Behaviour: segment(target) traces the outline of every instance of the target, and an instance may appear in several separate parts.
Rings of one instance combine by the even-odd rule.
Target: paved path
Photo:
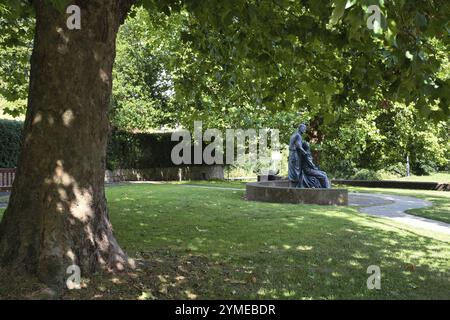
[[[361,206],[360,211],[369,215],[387,218],[407,224],[418,228],[450,234],[450,224],[405,213],[406,210],[421,208],[432,206],[431,202],[413,197],[382,194],[354,193],[349,193],[349,205]]]
[[[431,202],[413,197],[371,193],[349,193],[349,206],[359,206],[360,212],[375,216],[391,219],[397,221],[422,229],[450,234],[450,224],[409,214],[404,212],[407,210],[432,206]],[[242,188],[236,188],[209,186],[192,185],[182,185],[188,187],[225,190],[233,190],[246,191]]]
[[[10,194],[9,192],[0,192],[0,208],[6,208],[7,206],[8,200],[7,196],[11,195]]]
[[[211,189],[226,190],[245,191],[245,189],[243,188],[236,188],[228,187],[210,186],[194,185],[184,184],[180,184],[181,186],[197,188]]]

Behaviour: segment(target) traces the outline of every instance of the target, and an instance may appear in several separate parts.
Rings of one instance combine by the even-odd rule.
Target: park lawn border
[[[387,188],[375,188],[361,187],[342,185],[335,185],[332,187],[340,187],[347,188],[351,192],[359,192],[379,194],[388,194],[395,195],[410,196],[429,201],[433,204],[432,206],[418,209],[411,209],[406,211],[406,213],[413,215],[438,221],[446,223],[450,223],[450,192],[446,191],[424,190],[401,189]],[[245,193],[245,186],[246,182],[240,181],[186,181],[182,182],[178,182],[175,184],[188,185],[192,185],[216,187],[226,187],[235,188],[242,187],[242,189]]]
[[[450,265],[450,257],[444,248],[450,241],[438,239],[434,234],[426,235],[411,231],[385,219],[358,214],[356,208],[330,206],[330,210],[323,210],[323,206],[253,203],[243,201],[242,194],[246,191],[187,188],[174,184],[123,184],[107,190],[111,217],[116,230],[121,234],[119,241],[127,252],[148,265],[134,280],[120,277],[114,278],[104,275],[87,279],[89,289],[68,293],[63,299],[178,299],[204,298],[241,299],[245,298],[264,299],[402,299],[447,298],[449,285],[442,281],[445,267]],[[384,292],[361,291],[359,284],[365,285],[367,276],[365,268],[371,263],[382,263]],[[224,242],[217,242],[213,239],[228,241],[235,247],[229,254]],[[261,227],[258,232],[249,232],[249,226],[255,224]],[[229,232],[221,231],[223,227],[233,225]],[[160,265],[154,265],[157,260],[166,261]],[[275,224],[269,222],[272,218],[277,219]],[[183,285],[176,279],[185,279]],[[161,274],[170,278],[160,279]],[[197,242],[203,238],[208,239],[203,242]],[[286,273],[293,277],[286,279]],[[215,203],[221,207],[219,212]]]

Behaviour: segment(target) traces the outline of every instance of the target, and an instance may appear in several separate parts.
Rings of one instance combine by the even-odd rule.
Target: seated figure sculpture
[[[303,176],[303,187],[308,188],[330,188],[331,184],[325,172],[320,170],[314,163],[310,148],[309,142],[304,141],[302,144],[302,148],[304,152],[301,155],[301,168]]]
[[[288,172],[288,178],[290,187],[305,188],[330,188],[331,186],[330,182],[325,172],[320,170],[314,163],[309,144],[303,141],[302,135],[307,132],[307,127],[304,123],[300,125],[290,138],[289,145]]]

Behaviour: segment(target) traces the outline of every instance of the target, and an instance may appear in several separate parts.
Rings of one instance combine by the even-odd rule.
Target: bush
[[[353,180],[381,180],[382,178],[380,173],[376,171],[368,169],[360,169],[362,170],[358,170],[352,177]]]
[[[135,169],[164,168],[177,166],[172,161],[171,156],[172,148],[180,142],[178,141],[171,141],[172,132],[158,133],[134,133],[126,131],[115,130],[112,133],[108,142],[106,168],[110,170],[121,169]],[[193,164],[194,151],[192,143],[191,156],[191,160]],[[202,150],[207,145],[203,142]]]
[[[323,153],[321,160],[321,169],[327,172],[328,176],[338,179],[347,179],[352,177],[358,170],[354,168],[354,164],[349,160],[344,160],[336,161],[336,158],[331,155]]]
[[[16,166],[19,153],[22,141],[23,123],[19,121],[5,120],[0,120],[0,168],[15,168]]]
[[[417,175],[423,175],[427,176],[432,174],[438,171],[438,165],[432,161],[430,160],[424,160],[420,159],[422,160],[417,161],[413,167],[413,172]]]
[[[175,141],[171,141],[171,133],[132,133],[124,131],[113,131],[108,142],[107,161],[106,167],[111,170],[118,169],[142,169],[158,167],[169,167],[173,166],[171,159],[171,149],[179,142]]]
[[[406,163],[397,162],[399,163],[388,166],[386,169],[382,170],[384,171],[395,176],[405,176],[406,174]]]
[[[118,169],[143,169],[159,167],[170,167],[174,166],[171,159],[171,149],[179,142],[175,141],[171,141],[171,133],[133,133],[122,131],[113,131],[108,142],[106,167],[111,170]],[[8,120],[0,120],[0,168],[12,168],[16,167],[19,153],[22,141],[23,122]]]

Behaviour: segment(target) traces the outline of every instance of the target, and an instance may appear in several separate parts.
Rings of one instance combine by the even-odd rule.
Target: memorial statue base
[[[252,201],[258,201],[280,203],[296,203],[326,205],[348,205],[348,189],[335,189],[331,188],[327,189],[317,188],[296,188],[287,180],[277,180],[273,181],[252,182],[246,184],[246,199]]]

